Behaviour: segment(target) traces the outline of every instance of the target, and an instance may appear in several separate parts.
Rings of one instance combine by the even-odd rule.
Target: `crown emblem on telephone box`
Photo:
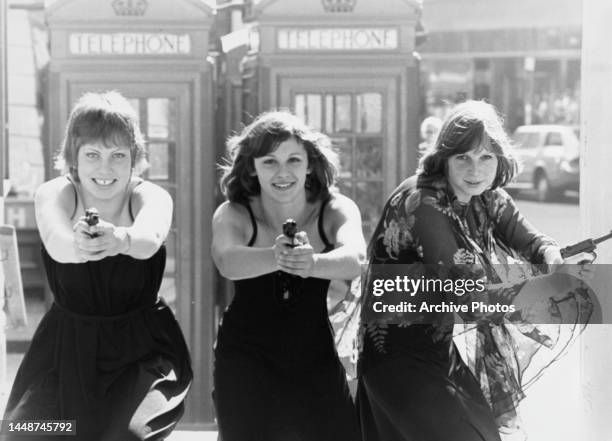
[[[326,12],[352,12],[358,0],[322,0],[323,6]]]
[[[120,16],[140,16],[144,15],[148,5],[146,0],[115,0],[112,2],[112,6],[116,14]]]

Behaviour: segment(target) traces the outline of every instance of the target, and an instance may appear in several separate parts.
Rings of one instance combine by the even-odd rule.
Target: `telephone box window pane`
[[[357,117],[357,133],[380,133],[382,126],[382,96],[378,93],[365,93],[356,95]]]
[[[306,112],[305,99],[305,95],[301,94],[297,94],[296,96],[295,94],[295,105],[294,109],[296,116],[303,120],[304,121],[306,121]]]
[[[334,99],[333,95],[325,95],[325,129],[324,129],[326,133],[334,133],[334,127],[333,123],[334,117],[334,110],[333,103]]]
[[[148,98],[147,103],[148,118],[147,125],[147,134],[149,138],[158,138],[167,139],[172,136],[171,133],[170,122],[171,118],[170,99],[164,98]]]
[[[334,150],[338,153],[339,157],[339,179],[351,179],[353,170],[353,153],[351,145],[350,140],[346,138],[333,138],[332,141]]]
[[[153,142],[148,144],[149,155],[148,159],[149,159],[150,166],[148,170],[148,178],[152,180],[170,180],[170,147],[168,143]]]
[[[364,234],[366,238],[371,237],[379,217],[382,212],[382,206],[384,201],[383,188],[382,182],[355,182],[355,201],[360,209],[362,216],[362,222]]]
[[[334,108],[335,122],[334,132],[338,133],[341,132],[349,132],[352,130],[351,119],[351,95],[335,95],[335,104]]]
[[[307,116],[306,123],[313,128],[317,130],[321,130],[322,114],[322,99],[321,95],[315,94],[308,94],[306,100],[307,112]]]
[[[356,169],[356,177],[363,179],[382,179],[382,166],[383,162],[382,147],[382,137],[369,137],[367,138],[357,138],[356,143],[356,155],[355,162],[360,165]]]

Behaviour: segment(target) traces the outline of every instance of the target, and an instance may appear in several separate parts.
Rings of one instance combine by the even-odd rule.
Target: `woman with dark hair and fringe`
[[[173,203],[168,193],[160,187],[136,176],[146,166],[144,141],[138,125],[137,116],[127,100],[117,92],[84,94],[76,103],[69,118],[57,165],[65,174],[40,185],[35,197],[36,220],[43,244],[42,257],[55,302],[41,321],[17,374],[6,408],[4,420],[74,420],[76,435],[72,439],[91,441],[161,440],[167,437],[183,414],[184,400],[192,379],[189,354],[181,331],[170,309],[158,296],[166,260],[164,242],[171,224]],[[19,431],[14,439],[39,439]],[[90,208],[96,208],[89,219],[85,215]],[[40,439],[56,439],[47,435]]]
[[[417,176],[404,181],[389,198],[368,249],[369,265],[363,297],[357,402],[364,441],[499,441],[501,436],[520,435],[517,407],[524,391],[567,347],[572,337],[581,331],[592,310],[591,296],[579,279],[592,275],[589,267],[564,264],[556,242],[537,232],[519,213],[513,201],[502,188],[514,177],[518,167],[508,152],[510,143],[495,108],[486,102],[468,101],[453,108],[442,126],[435,147],[423,159]],[[374,303],[381,301],[380,293],[372,293],[370,283],[380,277],[393,277],[394,271],[415,279],[453,282],[451,292],[437,288],[430,292],[415,292],[415,312],[373,314]],[[534,266],[521,262],[559,264],[552,273],[541,272]],[[564,339],[558,322],[574,325],[569,337]],[[464,323],[456,323],[456,317],[448,307],[450,303],[466,307],[456,311]],[[457,288],[467,286],[483,286],[471,294]],[[543,328],[535,323],[558,324]],[[560,307],[556,312],[548,306],[554,303]]]
[[[235,295],[222,320],[215,349],[214,378],[214,396],[220,435],[223,441],[263,440],[268,441],[354,441],[359,439],[356,415],[342,366],[337,355],[327,313],[326,297],[330,279],[351,279],[359,275],[365,247],[359,210],[353,201],[333,190],[337,173],[336,156],[330,148],[330,138],[313,130],[292,114],[282,111],[262,114],[239,134],[228,141],[232,156],[224,168],[220,186],[228,199],[214,213],[212,256],[222,276],[234,281]],[[282,228],[287,219],[295,220],[298,232],[294,234]]]

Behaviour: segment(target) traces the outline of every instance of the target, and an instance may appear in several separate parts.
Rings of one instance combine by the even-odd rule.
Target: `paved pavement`
[[[171,434],[171,436],[165,440],[168,441],[217,441],[217,432],[209,431],[204,432],[202,431],[176,431]]]

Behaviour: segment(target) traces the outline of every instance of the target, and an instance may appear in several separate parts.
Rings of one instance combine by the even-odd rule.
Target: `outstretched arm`
[[[509,281],[505,283],[495,283],[490,280],[487,273],[490,268],[485,268],[482,261],[469,244],[470,238],[459,233],[458,227],[451,218],[432,205],[422,204],[415,210],[414,235],[415,241],[420,244],[422,250],[423,262],[428,265],[428,272],[434,274],[440,279],[449,280],[465,285],[468,281],[475,286],[480,285],[485,289],[463,290],[463,295],[456,290],[457,297],[452,298],[458,303],[469,304],[473,301],[479,301],[489,304],[510,304],[525,284],[524,280]],[[471,311],[467,313],[459,313],[465,320],[481,319],[486,318],[495,319],[501,314],[490,314],[486,312]]]
[[[133,190],[131,194],[131,205],[135,218],[131,226],[117,226],[103,219],[95,226],[88,226],[82,218],[74,225],[77,250],[84,256],[85,260],[100,260],[106,257],[121,254],[129,255],[137,259],[148,259],[158,251],[167,236],[171,224],[173,203],[167,191],[159,186],[149,182],[140,182]],[[90,237],[88,233],[95,233],[95,237]]]
[[[561,263],[562,261],[559,251],[559,247],[556,241],[541,233],[526,220],[519,211],[512,198],[502,189],[497,189],[489,195],[490,199],[486,202],[495,222],[495,232],[508,246],[515,250],[531,263]]]
[[[135,218],[133,224],[126,228],[129,242],[127,248],[123,253],[139,259],[147,259],[157,252],[167,237],[172,223],[173,202],[168,192],[158,185],[145,181],[135,187],[132,194],[132,207]]]
[[[75,193],[71,183],[64,175],[43,183],[38,189],[35,194],[34,202],[36,221],[41,238],[46,250],[55,261],[63,263],[79,263],[85,260],[78,254],[74,239],[75,235],[73,228],[74,221],[70,218],[75,208]]]
[[[231,280],[250,278],[278,270],[275,256],[275,246],[266,248],[258,248],[246,246],[252,231],[248,213],[245,207],[234,203],[226,202],[217,208],[213,216],[212,226],[213,234],[211,250],[213,259],[220,273],[225,277]]]

